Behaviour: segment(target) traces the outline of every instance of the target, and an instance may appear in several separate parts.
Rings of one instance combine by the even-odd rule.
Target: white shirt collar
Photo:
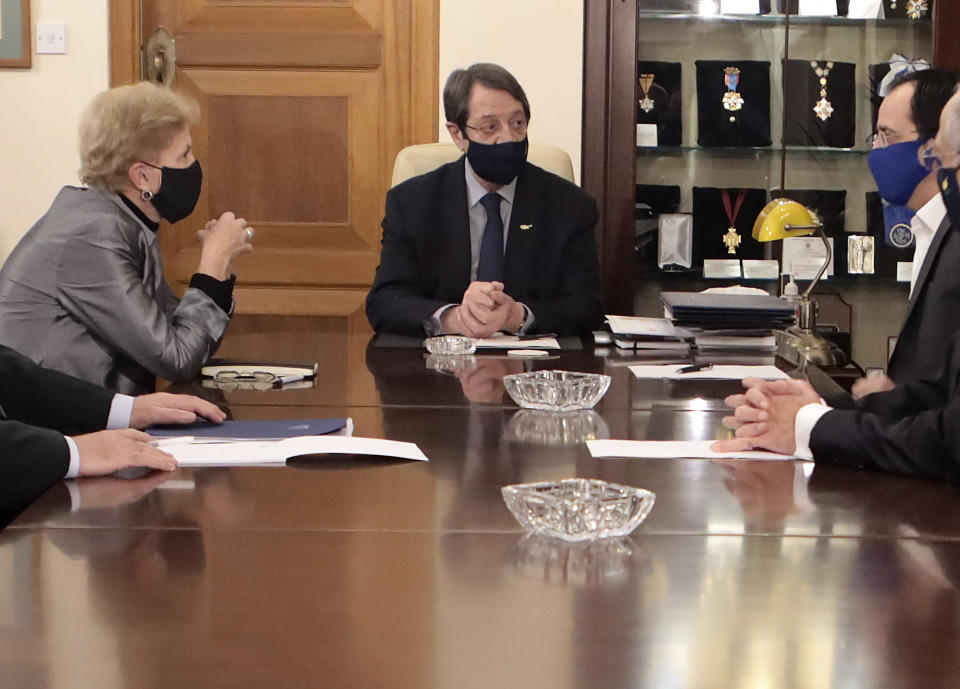
[[[468,160],[465,160],[465,174],[467,193],[468,209],[477,204],[489,192],[480,183]],[[510,183],[500,187],[496,192],[512,206],[516,190],[517,178],[514,178]]]
[[[916,233],[916,229],[927,229],[932,233],[936,233],[947,214],[945,204],[939,191],[923,206],[917,211],[914,217],[916,222],[911,222],[912,228]]]

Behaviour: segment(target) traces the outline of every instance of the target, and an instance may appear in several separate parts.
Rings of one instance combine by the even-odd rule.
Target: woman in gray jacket
[[[98,93],[84,112],[80,126],[81,179],[88,187],[63,187],[48,211],[19,242],[0,271],[0,343],[25,353],[39,364],[128,395],[153,391],[157,375],[173,381],[193,378],[224,336],[233,308],[233,260],[252,249],[253,230],[230,211],[209,222],[200,233],[202,247],[199,265],[182,300],[175,297],[165,279],[157,237],[161,218],[173,224],[191,214],[200,194],[202,172],[193,154],[190,127],[200,117],[197,104],[165,88],[143,82]]]

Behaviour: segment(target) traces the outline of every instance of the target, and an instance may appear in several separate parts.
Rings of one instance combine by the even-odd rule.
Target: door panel
[[[200,259],[196,229],[228,209],[246,218],[256,230],[255,252],[238,260],[237,310],[241,312],[314,314],[347,317],[358,327],[366,327],[361,308],[379,258],[380,219],[394,157],[402,146],[436,140],[437,0],[270,1],[229,0],[149,0],[132,8],[144,40],[163,25],[177,40],[174,88],[198,100],[204,114],[193,132],[195,150],[204,168],[204,189],[195,212],[172,231],[161,232],[169,280],[182,290]],[[117,7],[124,0],[112,0],[111,17],[127,18]],[[115,84],[124,71],[115,60],[113,67]]]

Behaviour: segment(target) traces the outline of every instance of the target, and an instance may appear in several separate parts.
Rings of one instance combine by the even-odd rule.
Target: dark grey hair
[[[444,110],[447,121],[454,123],[463,131],[469,115],[469,101],[472,88],[476,82],[488,88],[505,91],[522,104],[526,119],[530,120],[530,108],[526,95],[516,78],[501,66],[490,63],[476,63],[465,69],[457,69],[450,74],[446,82],[443,93]]]

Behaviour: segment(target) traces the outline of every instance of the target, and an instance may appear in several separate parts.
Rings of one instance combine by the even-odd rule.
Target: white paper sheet
[[[224,466],[278,464],[285,463],[288,458],[302,455],[336,453],[383,456],[420,461],[429,461],[416,444],[379,439],[337,436],[303,436],[279,441],[247,441],[216,443],[198,443],[164,444],[162,449],[175,457],[180,466]]]
[[[477,340],[477,349],[491,348],[502,349],[537,349],[560,350],[560,345],[556,338],[550,337],[520,340],[516,335],[510,335],[498,333],[491,337]]]
[[[761,460],[776,460],[780,461],[798,459],[793,456],[764,451],[749,451],[721,453],[712,451],[710,447],[714,441],[640,441],[618,440],[590,440],[585,443],[594,458],[614,457],[633,458],[727,458]]]
[[[785,379],[790,377],[775,366],[740,365],[715,365],[709,369],[688,373],[679,373],[680,365],[631,365],[629,368],[637,378],[678,379],[719,379],[740,380],[747,377],[763,378],[768,380]]]
[[[673,323],[667,319],[631,316],[608,315],[604,316],[614,334],[621,334],[666,337],[677,337],[678,333]]]

